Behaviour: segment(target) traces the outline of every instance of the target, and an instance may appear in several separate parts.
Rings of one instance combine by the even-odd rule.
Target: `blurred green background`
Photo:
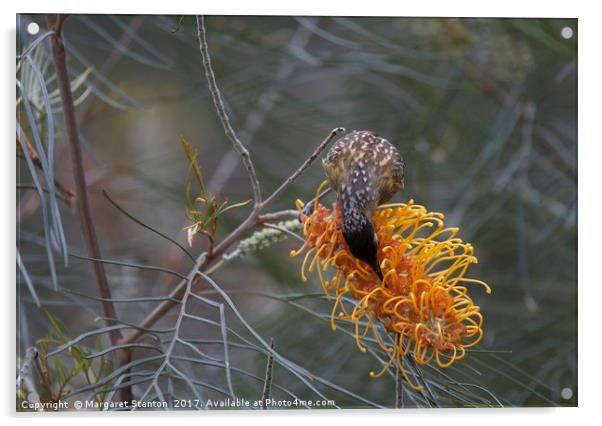
[[[407,164],[406,188],[394,201],[413,201],[445,214],[447,225],[461,227],[460,236],[474,245],[479,262],[469,275],[487,281],[494,291],[488,297],[479,287],[469,289],[485,318],[485,340],[448,372],[457,380],[476,383],[489,389],[505,406],[576,405],[577,401],[577,160],[577,19],[518,19],[271,17],[211,16],[206,18],[208,43],[216,75],[233,127],[250,151],[266,196],[290,175],[334,127],[372,130],[397,145]],[[184,189],[189,166],[179,141],[182,135],[196,148],[208,187],[233,203],[251,199],[250,186],[238,157],[231,149],[215,113],[202,68],[194,18],[185,16],[176,32],[179,17],[71,15],[64,25],[70,68],[74,78],[90,71],[76,95],[83,95],[77,109],[94,218],[104,257],[134,263],[165,266],[185,274],[190,266],[175,246],[129,220],[101,195],[104,189],[125,209],[148,224],[185,244]],[[371,356],[360,353],[351,337],[335,331],[319,316],[330,313],[329,303],[314,296],[289,304],[264,295],[316,294],[321,290],[316,278],[303,285],[299,277],[300,259],[287,256],[298,242],[284,241],[249,257],[231,261],[213,276],[231,296],[247,320],[291,360],[341,386],[388,407],[394,402],[394,380],[388,377],[373,381],[367,374],[379,366]],[[52,292],[46,255],[38,241],[43,231],[35,190],[19,190],[17,204],[19,251],[47,311],[65,323],[72,337],[98,324],[98,304],[66,292]],[[163,273],[119,266],[106,266],[114,298],[166,295],[178,280]],[[50,328],[42,310],[36,307],[24,285],[19,292],[17,345],[24,351]],[[71,258],[67,269],[57,260],[60,287],[96,296],[89,262]],[[325,175],[317,161],[269,210],[292,209],[296,198],[308,200]],[[58,128],[54,170],[59,181],[72,188],[68,149]],[[266,359],[262,354],[232,350],[233,363],[262,377]],[[68,208],[61,204],[67,242],[76,252],[83,253],[77,222]],[[154,304],[117,305],[121,320],[137,323]],[[248,207],[227,212],[221,219],[218,235],[223,236],[245,217]],[[35,21],[46,31],[43,15],[23,15],[18,39],[21,49],[36,38],[25,31],[26,24]],[[262,383],[236,376],[232,380],[241,394],[258,397]],[[276,366],[275,381],[302,396],[307,391]],[[190,323],[186,331],[199,338],[217,338],[218,333]],[[25,163],[19,159],[19,183],[31,182]],[[364,406],[339,395],[336,402],[345,407]],[[204,240],[197,237],[191,251],[202,252]],[[446,399],[441,391],[441,406],[463,405]],[[174,311],[160,323],[164,326],[174,323]],[[224,380],[220,373],[207,373],[206,379]],[[49,46],[42,43],[40,56],[47,59]],[[200,308],[198,313],[212,317],[210,310]],[[57,104],[55,121],[63,120]]]

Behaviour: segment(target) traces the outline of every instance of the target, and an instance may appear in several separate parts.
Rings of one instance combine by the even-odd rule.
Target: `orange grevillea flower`
[[[434,361],[441,367],[447,367],[464,356],[467,348],[476,345],[483,337],[482,325],[483,319],[479,308],[468,295],[467,284],[481,284],[490,294],[490,287],[482,281],[464,276],[471,265],[477,263],[472,246],[457,237],[458,229],[445,227],[442,213],[429,212],[422,206],[409,201],[405,204],[390,204],[380,206],[372,218],[379,244],[378,257],[384,277],[382,283],[369,266],[352,256],[342,235],[342,215],[336,203],[330,209],[316,202],[311,216],[301,215],[306,243],[298,250],[291,252],[291,257],[305,253],[301,270],[302,279],[306,281],[306,271],[317,272],[325,294],[332,301],[331,326],[336,329],[335,319],[351,321],[355,326],[355,337],[358,348],[365,352],[364,339],[370,335],[389,356],[389,360],[380,372],[371,372],[371,377],[379,377],[395,362],[409,384],[420,391],[420,386],[413,385],[402,366],[404,356],[412,356],[419,365]],[[297,206],[300,211],[304,204],[298,200]],[[387,331],[390,338],[383,336],[383,329]]]

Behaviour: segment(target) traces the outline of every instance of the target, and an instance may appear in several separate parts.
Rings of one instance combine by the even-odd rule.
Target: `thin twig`
[[[255,206],[247,218],[234,230],[223,239],[213,250],[210,256],[206,257],[204,262],[198,269],[203,272],[207,266],[216,259],[217,259],[248,230],[263,223],[285,218],[294,218],[298,217],[298,213],[293,210],[285,210],[280,212],[272,213],[260,214],[260,210],[268,204],[265,202]],[[180,300],[184,294],[187,284],[186,280],[182,280],[176,286],[168,295],[169,299],[160,304],[144,318],[140,324],[139,328],[124,337],[119,344],[125,344],[134,342],[144,334],[144,329],[149,328],[159,320],[173,307],[177,304],[174,300]],[[280,186],[279,191],[286,188],[286,182],[293,182],[311,163],[316,158],[319,153],[338,132],[340,128],[335,128],[306,161]],[[274,198],[273,194],[269,197],[270,201]]]
[[[269,228],[277,230],[282,232],[302,242],[305,242],[305,239],[296,233],[288,229],[283,227],[276,224],[268,223],[263,223],[263,226]]]
[[[218,244],[214,248],[211,253],[206,255],[198,267],[199,272],[205,271],[208,266],[217,259],[248,230],[263,223],[285,217],[294,218],[299,215],[295,210],[287,210],[280,212],[261,215],[261,210],[265,207],[299,177],[324,149],[333,138],[344,129],[340,127],[333,129],[323,142],[316,148],[310,157],[262,203],[261,199],[259,183],[248,151],[236,136],[231,126],[216,82],[209,55],[203,16],[197,16],[197,28],[203,64],[218,115],[226,133],[236,151],[240,154],[252,184],[255,202],[252,210],[244,221]],[[163,317],[184,295],[188,284],[187,280],[181,280],[169,294],[167,299],[160,304],[143,319],[137,329],[126,335],[120,340],[119,344],[128,344],[136,341],[145,333],[144,329],[148,329]]]
[[[345,132],[345,128],[341,127],[337,127],[331,131],[331,132],[314,151],[308,159],[288,178],[262,203],[265,205],[269,204],[272,201],[279,195],[301,175],[305,170],[317,157],[339,133]]]
[[[185,15],[181,15],[183,16],[180,16],[176,24],[176,27],[172,28],[170,31],[170,33],[174,34],[180,30],[182,26],[182,23],[185,17]]]
[[[233,231],[224,238],[213,250],[210,256],[206,257],[204,263],[198,268],[203,272],[208,265],[218,258],[248,230],[267,221],[271,221],[287,217],[292,218],[297,217],[298,213],[293,210],[284,210],[280,212],[272,213],[260,214],[260,209],[266,206],[266,202],[255,206],[247,218]],[[140,324],[139,328],[131,332],[122,339],[121,338],[120,344],[132,343],[139,339],[144,333],[144,328],[150,328],[177,304],[174,300],[180,300],[184,294],[187,284],[186,280],[181,280],[169,294],[169,299],[161,303],[144,318]],[[300,168],[293,173],[294,178],[299,176],[315,158],[314,156],[306,160]],[[329,140],[338,128],[329,133],[331,134],[325,140]],[[287,181],[291,181],[295,179],[288,178]]]
[[[238,138],[230,123],[215,77],[212,67],[207,42],[203,16],[197,16],[197,30],[203,65],[205,73],[216,110],[223,127],[226,135],[230,140],[235,151],[237,151],[241,157],[243,164],[247,171],[252,187],[255,207],[261,203],[261,196],[260,185],[249,152],[243,144]]]
[[[395,407],[398,408],[404,408],[403,387],[403,381],[404,379],[401,371],[399,366],[397,366],[396,375],[396,398]]]
[[[264,91],[257,99],[256,104],[246,115],[244,123],[238,132],[242,140],[244,140],[248,148],[253,143],[258,131],[261,129],[270,113],[276,105],[286,86],[285,82],[290,78],[298,64],[287,55],[283,61],[275,75],[275,79],[267,90]],[[213,193],[219,193],[228,182],[239,163],[238,154],[232,150],[228,150],[217,165],[214,173],[207,183],[207,188]],[[290,55],[295,55],[304,50],[312,36],[312,32],[300,23],[290,40],[287,49]],[[316,18],[316,23],[317,21],[321,18]]]
[[[102,258],[88,201],[87,186],[82,160],[82,155],[77,126],[74,104],[66,61],[66,54],[61,34],[62,25],[67,16],[64,15],[47,15],[48,27],[56,33],[52,38],[52,55],[56,73],[56,77],[60,95],[66,135],[71,154],[72,168],[77,191],[76,206],[82,233],[82,237],[88,256],[97,259]],[[112,298],[103,263],[96,261],[92,261],[96,284],[101,298],[106,299]],[[101,305],[105,318],[117,318],[115,307],[110,301],[102,301]],[[112,345],[117,345],[122,337],[120,329],[112,329],[109,334]],[[116,364],[119,365],[129,356],[121,351],[116,351]],[[116,323],[107,319],[106,324],[110,326]],[[122,394],[122,398],[129,397]]]
[[[273,365],[274,357],[271,351],[268,355],[263,389],[262,394],[262,409],[267,411],[267,402],[271,397],[271,390],[273,378]],[[274,349],[275,346],[273,337],[270,340],[270,348]]]
[[[258,215],[257,220],[259,224],[269,222],[274,222],[284,220],[298,219],[299,215],[298,211],[289,209],[290,210],[284,210],[271,213],[267,213]]]
[[[60,198],[64,200],[69,204],[75,195],[75,192],[72,190],[67,188],[56,179],[55,178],[54,184]],[[25,135],[23,140],[27,148],[28,154],[31,159],[33,164],[40,170],[43,172],[43,166],[41,161],[37,153],[31,143]],[[22,147],[17,134],[16,136],[16,144],[18,152],[22,152]]]
[[[67,205],[65,206],[71,207],[71,199],[64,195],[59,191],[56,194],[57,198],[62,201]],[[16,187],[17,189],[30,190],[37,191],[37,188],[35,185],[29,184],[17,184]],[[44,193],[50,194],[50,190],[45,187],[41,188]]]

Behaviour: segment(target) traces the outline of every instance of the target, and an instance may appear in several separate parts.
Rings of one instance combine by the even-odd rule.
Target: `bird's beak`
[[[384,277],[382,271],[378,262],[375,258],[374,261],[370,262],[370,265],[381,281],[382,281]]]

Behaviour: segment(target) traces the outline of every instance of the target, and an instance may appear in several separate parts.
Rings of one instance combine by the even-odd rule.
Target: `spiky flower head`
[[[355,341],[362,352],[366,351],[363,341],[369,334],[389,356],[389,360],[380,372],[371,372],[371,377],[379,377],[395,363],[409,384],[416,389],[421,389],[411,382],[402,365],[405,356],[412,356],[418,364],[425,364],[433,360],[441,367],[446,367],[465,356],[466,349],[479,343],[483,336],[482,326],[483,320],[480,309],[468,295],[467,284],[481,284],[489,294],[491,288],[482,281],[465,277],[469,266],[478,262],[472,246],[457,237],[458,229],[444,226],[444,214],[429,211],[411,201],[404,203],[381,205],[372,218],[379,245],[377,256],[384,276],[382,282],[369,266],[352,256],[342,235],[342,215],[336,203],[329,209],[316,201],[312,215],[306,216],[301,211],[303,202],[297,201],[306,242],[299,250],[291,252],[292,257],[305,252],[301,270],[302,280],[307,281],[306,271],[317,272],[325,294],[333,303],[331,315],[331,327],[336,330],[336,319],[353,322],[355,326]],[[386,330],[390,339],[383,338],[382,329]]]

